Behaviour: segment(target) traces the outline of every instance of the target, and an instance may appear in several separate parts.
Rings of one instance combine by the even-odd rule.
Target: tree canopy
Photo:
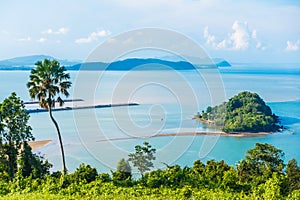
[[[153,168],[153,162],[151,161],[156,159],[154,155],[156,151],[156,149],[152,148],[152,146],[147,142],[143,142],[144,146],[136,145],[135,148],[135,153],[131,153],[128,155],[129,157],[128,161],[132,162],[135,168],[136,166],[138,170],[141,174],[143,177],[144,172],[149,171],[152,166]]]
[[[10,96],[5,99],[0,105],[0,122],[1,126],[0,135],[0,179],[8,179],[12,180],[17,173],[25,177],[30,176],[37,178],[41,178],[42,177],[49,172],[51,165],[48,161],[43,161],[41,157],[32,153],[31,148],[27,143],[27,142],[35,139],[31,133],[31,128],[28,124],[29,118],[29,114],[25,112],[25,107],[23,103],[19,97],[17,97],[16,93],[12,93]]]
[[[250,199],[263,199],[268,200],[287,199],[292,200],[300,198],[300,192],[299,188],[300,184],[300,168],[295,159],[289,161],[285,170],[283,160],[284,155],[283,151],[269,144],[264,144],[256,143],[254,148],[247,151],[245,159],[241,160],[236,166],[230,166],[224,161],[207,160],[205,163],[200,160],[196,160],[192,166],[166,165],[167,167],[147,172],[142,176],[138,178],[126,177],[124,173],[130,175],[128,162],[122,157],[118,163],[116,172],[112,172],[112,177],[106,173],[98,173],[97,170],[89,165],[82,164],[72,173],[62,176],[62,172],[54,172],[50,175],[48,170],[41,176],[35,175],[39,168],[32,170],[27,170],[27,164],[19,170],[24,173],[16,173],[15,177],[9,181],[0,176],[0,199],[100,199]]]
[[[279,121],[278,117],[272,113],[271,109],[263,100],[258,94],[245,91],[233,97],[228,101],[214,107],[209,106],[207,109],[197,116],[203,121],[219,126],[221,126],[224,132],[274,132],[280,130],[281,127],[278,125]]]
[[[19,97],[17,97],[16,93],[13,93],[3,101],[0,105],[0,122],[1,126],[0,135],[0,153],[2,158],[5,163],[2,170],[8,172],[10,178],[13,178],[15,173],[17,172],[17,158],[19,154],[19,150],[24,142],[30,141],[35,139],[31,133],[31,128],[28,124],[29,116],[25,111],[25,107],[23,103]]]

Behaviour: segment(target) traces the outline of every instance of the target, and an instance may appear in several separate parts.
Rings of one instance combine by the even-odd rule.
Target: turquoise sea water
[[[116,166],[118,160],[133,151],[136,144],[140,144],[144,141],[149,141],[157,150],[156,168],[163,167],[162,161],[168,164],[192,165],[195,160],[200,159],[204,161],[211,159],[219,160],[223,159],[232,165],[244,157],[246,151],[254,146],[255,142],[270,143],[285,151],[285,160],[295,158],[300,162],[300,66],[296,64],[264,65],[245,64],[226,68],[220,69],[221,84],[216,78],[214,83],[208,81],[196,71],[153,71],[149,72],[139,71],[124,72],[112,71],[99,74],[92,72],[70,72],[75,87],[84,88],[79,91],[72,91],[73,98],[82,98],[91,103],[119,103],[128,101],[140,103],[140,106],[80,110],[57,112],[53,113],[60,125],[66,153],[67,166],[71,172],[82,162],[88,163],[102,171],[108,172]],[[222,99],[213,94],[213,90],[225,94],[224,100],[231,97],[241,91],[246,90],[256,92],[263,98],[272,109],[282,120],[283,125],[287,128],[284,132],[263,136],[239,138],[235,137],[203,136],[181,136],[149,137],[161,133],[169,133],[203,131],[212,131],[202,124],[191,120],[194,114],[212,103],[219,103]],[[56,133],[47,113],[31,113],[30,123],[36,140],[53,139],[52,143],[37,150],[42,155],[54,164],[53,170],[61,170],[60,153]],[[29,101],[28,93],[25,85],[28,79],[29,71],[0,71],[0,101],[9,95],[11,91],[15,91],[25,101]],[[92,86],[95,82],[91,76],[96,78],[96,87]],[[128,139],[132,137],[137,137],[137,139]],[[224,91],[219,89],[224,87]]]

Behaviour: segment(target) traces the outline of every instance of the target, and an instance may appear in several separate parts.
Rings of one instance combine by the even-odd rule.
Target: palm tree
[[[31,69],[30,80],[27,84],[27,87],[29,90],[30,97],[33,99],[38,99],[40,107],[48,110],[50,117],[56,128],[60,145],[62,160],[62,171],[64,175],[67,171],[66,167],[64,151],[62,139],[59,127],[57,122],[54,118],[52,114],[52,110],[55,106],[55,104],[57,101],[61,107],[64,103],[64,102],[60,96],[60,93],[68,98],[69,94],[68,89],[70,88],[72,83],[69,81],[70,77],[70,73],[65,73],[66,69],[64,66],[60,66],[59,62],[55,60],[44,59],[43,61],[39,61],[35,64],[37,69]]]

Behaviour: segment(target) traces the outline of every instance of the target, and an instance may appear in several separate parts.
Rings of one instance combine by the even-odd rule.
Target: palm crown
[[[27,84],[29,91],[30,97],[34,99],[38,99],[40,106],[48,110],[53,107],[55,107],[55,103],[56,101],[62,106],[64,102],[59,95],[60,93],[68,97],[69,95],[68,88],[72,87],[71,86],[71,82],[69,81],[70,77],[69,73],[65,73],[66,69],[64,66],[60,66],[59,62],[55,60],[51,61],[47,59],[43,61],[38,61],[35,65],[37,66],[36,69],[32,69],[30,76],[30,80]]]

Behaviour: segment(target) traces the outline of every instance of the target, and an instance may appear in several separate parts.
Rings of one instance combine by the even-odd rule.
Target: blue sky
[[[147,27],[165,28],[177,31],[188,36],[203,46],[209,55],[213,57],[222,57],[232,62],[300,62],[300,1],[278,0],[269,1],[265,0],[238,1],[224,0],[139,0],[96,0],[74,1],[69,0],[59,1],[47,0],[39,1],[29,0],[25,1],[5,0],[0,2],[0,60],[20,56],[39,54],[45,54],[64,59],[85,59],[92,50],[102,42],[125,31]]]

